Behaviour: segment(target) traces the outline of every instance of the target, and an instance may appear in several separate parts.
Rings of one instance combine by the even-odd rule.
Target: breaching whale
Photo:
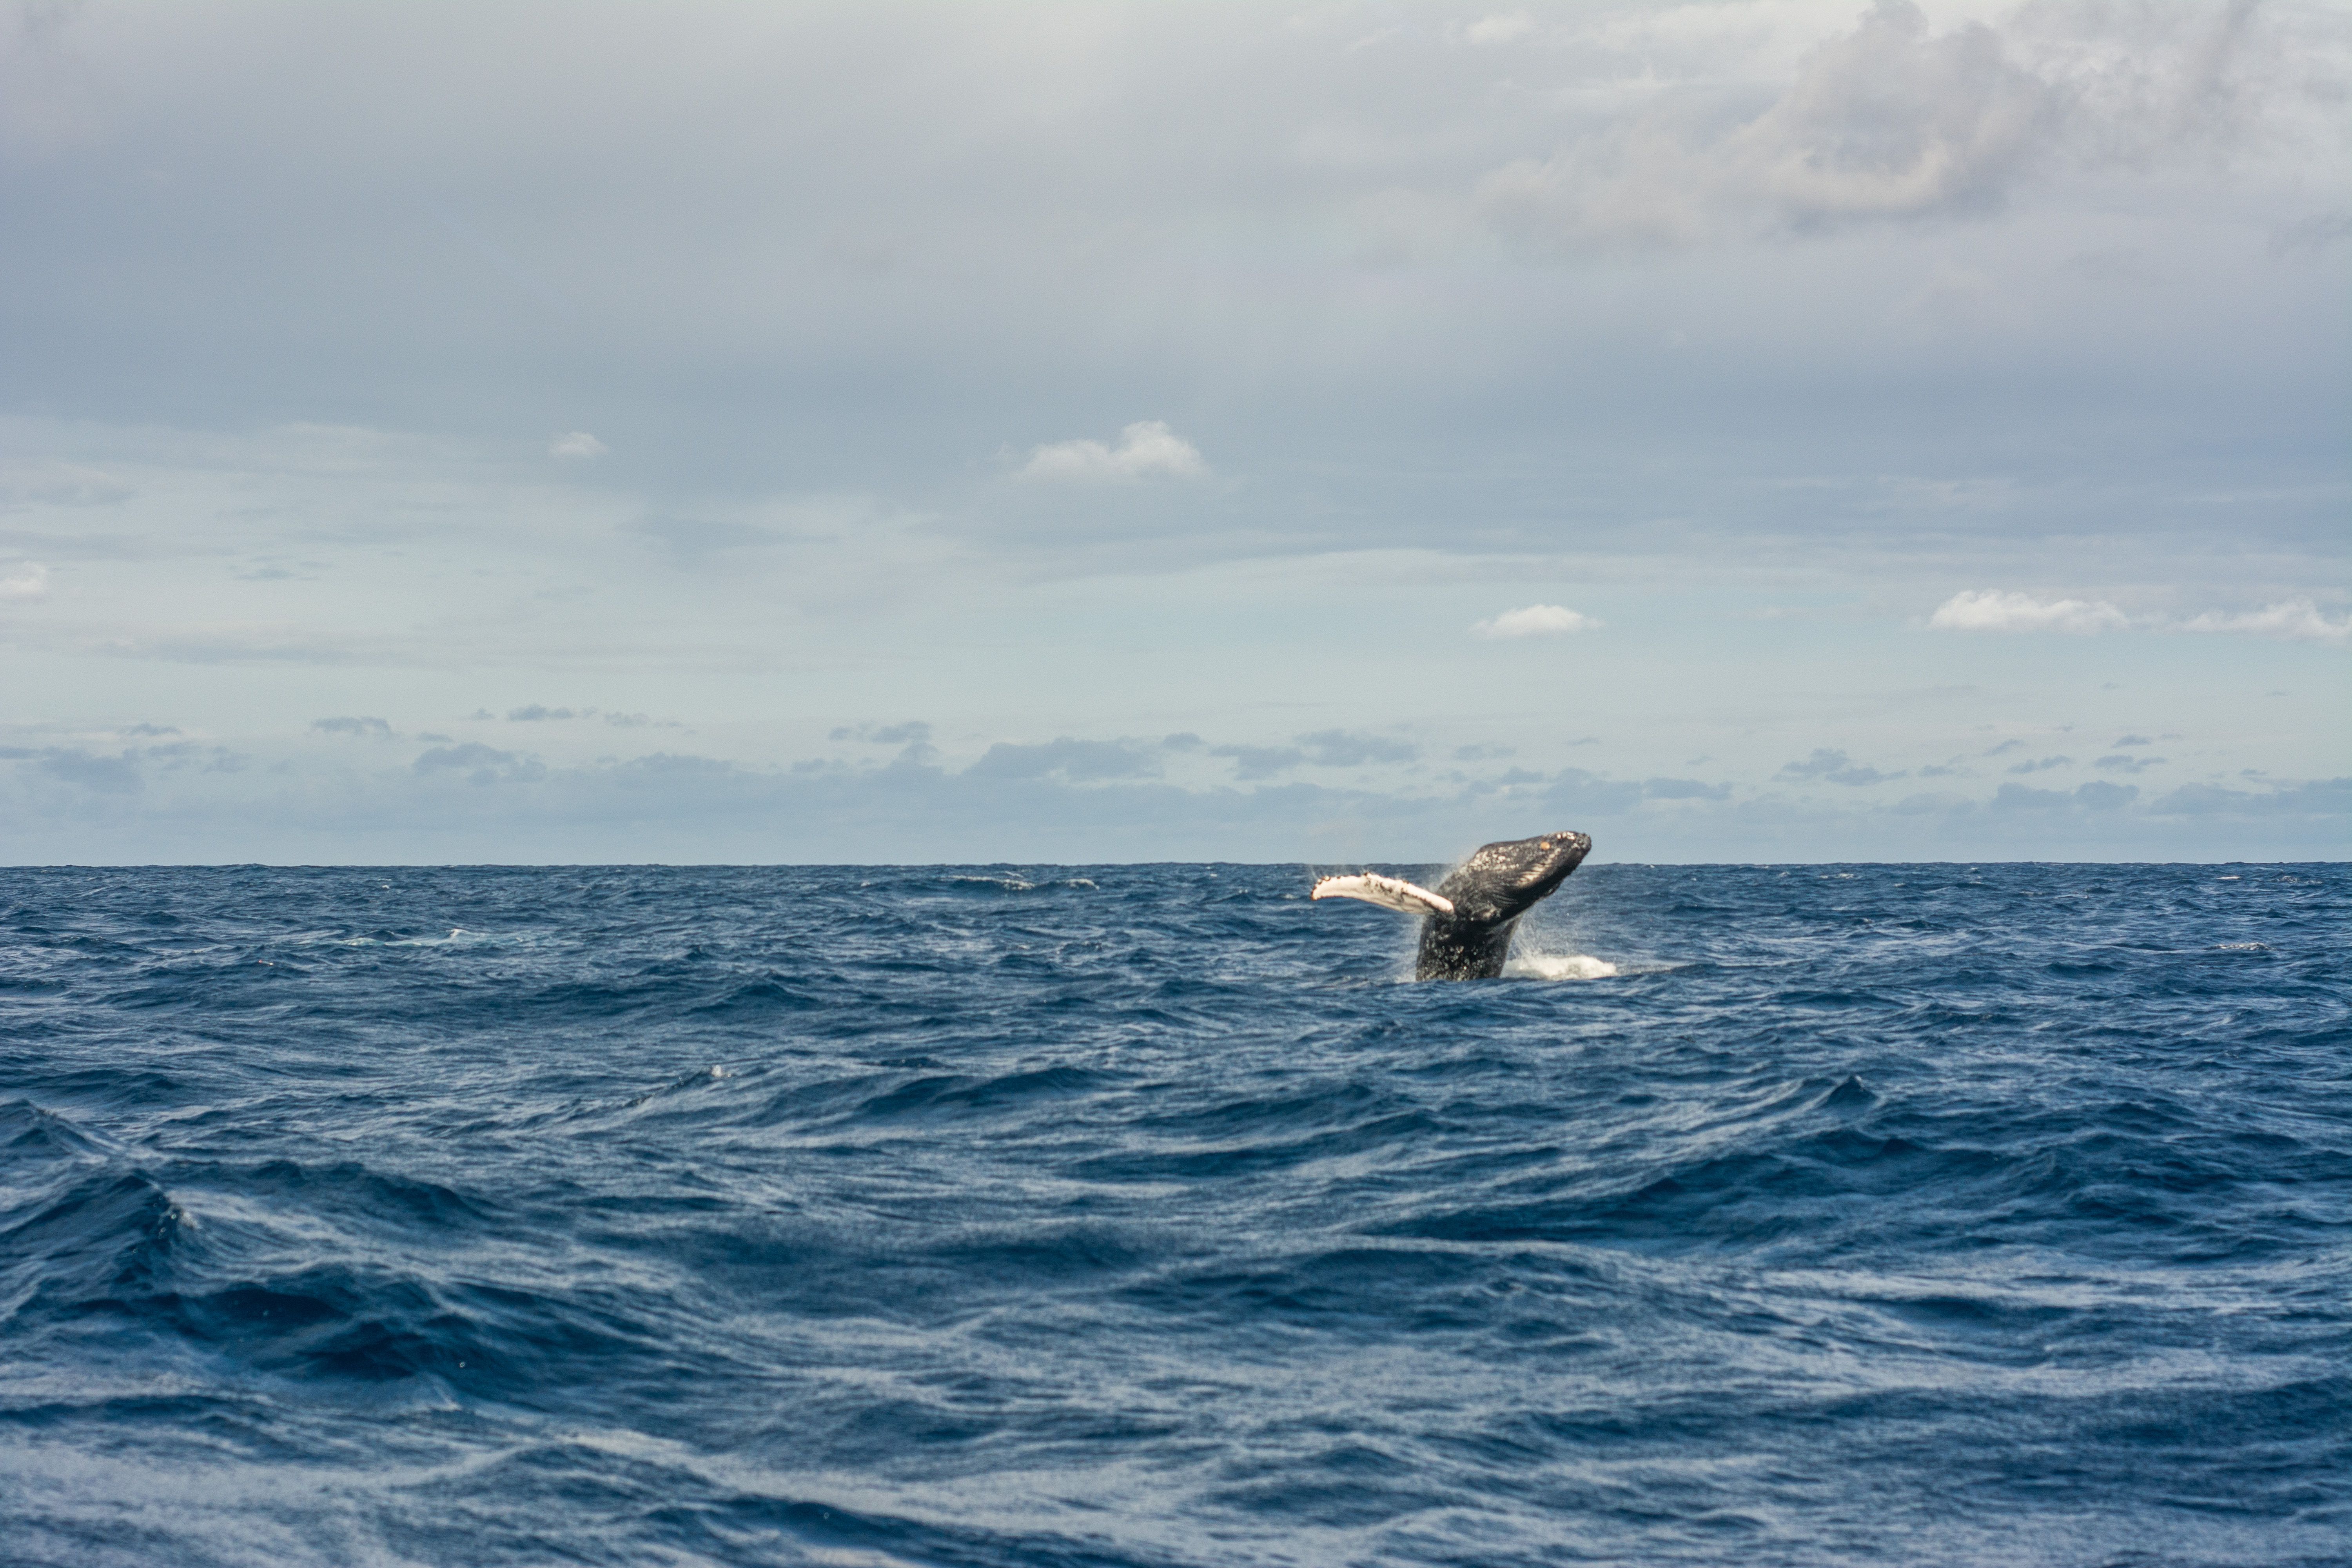
[[[1589,854],[1592,842],[1583,832],[1561,831],[1519,840],[1489,843],[1476,850],[1432,891],[1402,879],[1372,873],[1323,879],[1313,887],[1312,899],[1352,898],[1424,919],[1417,956],[1416,979],[1495,978],[1503,971],[1517,921],[1538,902],[1554,891]]]

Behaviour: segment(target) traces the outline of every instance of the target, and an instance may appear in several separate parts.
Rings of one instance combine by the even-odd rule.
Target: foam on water
[[[1588,980],[1614,977],[1620,973],[1619,966],[1614,963],[1581,953],[1557,954],[1515,951],[1504,969],[1504,977],[1553,980]]]

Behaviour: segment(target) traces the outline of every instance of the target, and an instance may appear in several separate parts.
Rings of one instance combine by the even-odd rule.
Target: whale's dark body
[[[1454,906],[1454,913],[1426,916],[1417,956],[1417,979],[1496,978],[1503,971],[1518,919],[1559,887],[1591,851],[1591,840],[1584,833],[1563,831],[1519,840],[1491,843],[1476,850],[1434,889]]]
[[[1316,884],[1312,897],[1357,899],[1424,920],[1416,971],[1419,979],[1489,979],[1502,973],[1518,919],[1558,888],[1591,851],[1591,840],[1581,832],[1561,831],[1524,839],[1486,844],[1460,864],[1434,891],[1396,878],[1370,872],[1326,878]]]

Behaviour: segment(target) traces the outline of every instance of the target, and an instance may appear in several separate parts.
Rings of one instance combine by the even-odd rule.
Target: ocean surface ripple
[[[1409,922],[1381,910],[1310,904],[1306,867],[1153,865],[1079,868],[4,870],[0,898],[0,1558],[37,1565],[201,1564],[2311,1563],[2352,1562],[2352,867],[1588,867],[1538,914],[1502,981],[1413,984]]]

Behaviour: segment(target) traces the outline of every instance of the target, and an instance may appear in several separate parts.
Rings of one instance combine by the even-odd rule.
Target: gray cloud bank
[[[276,765],[262,790],[226,788],[221,774],[247,771],[257,759],[190,742],[104,751],[66,746],[0,748],[0,861],[133,863],[152,859],[399,862],[667,861],[807,863],[1213,858],[1317,862],[1445,859],[1484,838],[1569,825],[1594,832],[1608,858],[1663,861],[2323,858],[2352,826],[2352,779],[2179,785],[2159,794],[2098,780],[2059,790],[2004,782],[1989,796],[1918,793],[1865,802],[1679,778],[1624,779],[1578,768],[1425,780],[1418,790],[1307,782],[1181,784],[1155,776],[1165,743],[1063,739],[993,746],[961,770],[937,764],[919,737],[888,762],[760,768],[672,752],[568,766],[478,742],[429,746],[404,765],[337,770]],[[1853,764],[1817,751],[1807,777],[1833,783]]]

